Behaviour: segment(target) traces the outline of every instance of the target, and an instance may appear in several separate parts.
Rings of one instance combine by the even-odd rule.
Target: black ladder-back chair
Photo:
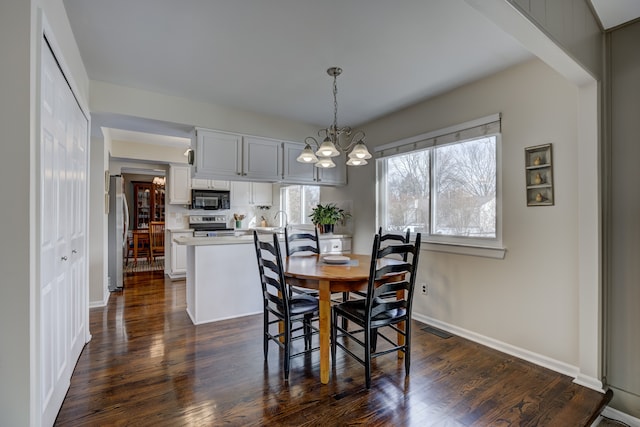
[[[273,243],[259,240],[258,233],[254,230],[254,241],[263,295],[264,320],[263,346],[265,362],[267,360],[269,341],[275,342],[279,347],[283,348],[285,353],[283,358],[284,378],[288,381],[291,358],[316,350],[320,347],[312,348],[312,335],[317,332],[317,328],[311,322],[317,318],[319,310],[318,299],[307,295],[292,295],[284,277],[284,272],[277,235],[273,233]],[[304,350],[292,354],[292,342],[304,338]],[[270,331],[270,326],[280,322],[284,323],[284,332],[275,334]],[[297,321],[303,325],[294,327]],[[303,330],[303,335],[295,334]]]
[[[285,229],[285,245],[288,257],[296,254],[303,255],[320,254],[320,247],[317,227],[314,227],[313,231],[306,229],[292,229],[293,233],[290,234],[286,226]],[[319,294],[317,290],[302,289],[298,287],[292,287],[293,292],[298,293],[304,293],[318,297]],[[342,294],[343,302],[349,299],[349,292],[343,292]]]
[[[379,227],[378,234],[380,236],[380,240],[381,246],[385,246],[384,243],[389,241],[389,244],[406,244],[410,243],[410,231],[408,228],[405,235],[391,233],[383,234],[382,231],[382,227]],[[406,262],[408,253],[403,254],[403,258]]]
[[[285,244],[287,255],[288,257],[296,253],[316,254],[320,254],[320,248],[317,228],[315,226],[313,233],[309,230],[292,230],[294,232],[291,235],[285,226]]]
[[[320,254],[320,248],[317,228],[315,226],[313,233],[309,230],[296,230],[292,229],[293,233],[289,234],[288,227],[285,227],[285,245],[287,256],[291,256],[295,254],[302,255]],[[317,297],[319,294],[317,290],[305,289],[293,286],[292,286],[290,291],[300,294],[305,294]]]
[[[414,243],[399,244],[380,248],[381,239],[379,234],[375,236],[373,246],[369,280],[365,299],[347,301],[332,307],[331,350],[333,367],[336,362],[336,350],[338,346],[365,367],[365,376],[366,388],[369,389],[371,384],[371,360],[376,357],[401,350],[404,354],[405,372],[409,376],[411,347],[411,313],[420,248],[421,234],[417,233]],[[395,263],[378,268],[378,260],[393,254],[399,256]],[[349,331],[338,322],[339,316],[358,325],[358,329]],[[400,275],[397,281],[376,285],[377,281],[387,275]],[[348,341],[349,339],[363,347],[364,357],[357,355]],[[378,336],[389,344],[377,351]],[[385,332],[390,331],[394,336],[390,338],[381,331],[383,327]],[[404,321],[404,331],[397,326]],[[403,297],[398,297],[397,291],[402,291]],[[398,338],[398,334],[403,337],[404,344]]]
[[[406,244],[410,243],[410,230],[407,230],[405,235],[391,233],[383,234],[382,231],[382,227],[379,227],[378,232],[379,237],[380,235],[380,241],[381,247],[383,247],[394,244]],[[354,291],[353,293],[361,297],[366,297],[366,292]],[[408,253],[406,253],[401,257],[406,262]]]

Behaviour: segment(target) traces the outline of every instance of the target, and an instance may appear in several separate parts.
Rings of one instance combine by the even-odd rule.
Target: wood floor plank
[[[70,388],[56,421],[59,426],[151,426],[284,425],[307,426],[327,425],[408,426],[554,426],[565,427],[589,425],[612,397],[574,384],[570,378],[458,337],[443,338],[420,329],[426,325],[413,321],[411,374],[406,378],[403,363],[392,354],[376,359],[372,367],[372,388],[364,388],[364,368],[339,350],[329,383],[320,385],[319,353],[292,360],[289,383],[282,380],[282,352],[272,344],[266,363],[262,353],[262,315],[257,315],[194,326],[186,313],[185,281],[169,281],[160,273],[127,274],[124,291],[112,293],[107,307],[90,309],[91,342],[87,344],[75,368]]]

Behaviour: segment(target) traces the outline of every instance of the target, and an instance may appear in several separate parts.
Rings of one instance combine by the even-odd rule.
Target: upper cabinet
[[[200,129],[196,129],[195,168],[193,177],[202,178],[229,177],[236,178],[242,175],[242,137],[239,135]]]
[[[191,180],[191,188],[196,189],[201,189],[222,190],[230,190],[230,181],[221,180],[197,179],[195,178]]]
[[[270,182],[280,182],[290,184],[347,185],[346,154],[334,158],[335,168],[317,168],[313,165],[300,163],[296,160],[306,144],[294,142],[286,142],[265,138],[242,135],[197,128],[195,134],[195,160],[192,184],[193,188],[214,188],[212,183],[228,181],[212,181],[218,179],[236,181],[240,180]],[[224,189],[216,186],[215,189]]]
[[[346,162],[346,155],[344,154],[334,158],[335,168],[318,168],[311,164],[298,163],[297,158],[304,149],[305,144],[290,142],[284,142],[284,169],[283,182],[288,183],[303,184],[332,185],[346,185],[347,181]]]
[[[232,207],[251,205],[262,206],[271,206],[273,201],[272,196],[272,184],[270,183],[251,182],[241,181],[231,182],[231,201]]]
[[[190,167],[187,165],[175,165],[171,164],[169,168],[169,176],[167,189],[168,193],[168,204],[180,204],[185,205],[190,203]]]
[[[282,178],[282,142],[263,138],[251,137],[243,137],[243,177],[254,180],[275,181],[280,181]]]
[[[274,182],[282,179],[282,143],[279,141],[263,138],[245,136],[202,129],[196,129],[195,165],[194,176],[199,179],[206,178],[222,178],[270,181]]]

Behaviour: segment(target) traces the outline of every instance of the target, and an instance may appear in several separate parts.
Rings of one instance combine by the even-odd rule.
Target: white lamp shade
[[[325,138],[325,139],[320,146],[316,152],[316,156],[327,157],[335,157],[340,155],[340,152],[336,148],[329,138]]]
[[[301,153],[297,158],[296,160],[299,162],[304,163],[316,163],[318,162],[318,158],[316,156],[313,152],[310,146],[307,144],[304,149]]]
[[[361,141],[359,141],[355,146],[351,152],[350,152],[348,157],[351,158],[362,159],[364,160],[372,158],[372,156],[369,152],[365,144]]]
[[[345,163],[349,166],[360,166],[365,165],[369,162],[365,161],[367,160],[355,158],[352,157]]]
[[[330,157],[326,157],[328,158],[321,158],[315,165],[315,167],[324,168],[332,168],[336,166],[335,164]]]

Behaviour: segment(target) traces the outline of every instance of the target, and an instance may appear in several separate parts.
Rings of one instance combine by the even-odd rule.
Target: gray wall
[[[541,61],[532,60],[367,124],[366,131],[371,147],[496,113],[502,112],[502,191],[503,242],[508,252],[503,260],[430,251],[422,251],[418,281],[429,283],[429,296],[417,295],[414,304],[414,313],[457,333],[463,330],[481,340],[486,337],[517,347],[534,355],[542,355],[571,367],[580,365],[578,328],[579,318],[578,204],[579,191],[578,172],[578,91],[573,85]],[[351,170],[347,189],[353,201],[355,223],[354,252],[369,253],[372,234],[376,228],[375,165]],[[526,206],[524,164],[524,147],[553,143],[556,203],[553,207],[534,208]]]
[[[602,35],[600,27],[588,4],[588,0],[507,0],[525,15],[559,45],[565,50],[579,63],[588,70],[597,78],[601,78],[603,66]]]
[[[606,368],[607,382],[614,390],[613,407],[640,418],[640,335],[637,330],[640,325],[640,235],[640,192],[637,187],[640,180],[640,169],[637,164],[640,159],[640,64],[640,22],[616,30],[610,34],[610,150],[611,156],[610,215],[610,279],[608,283],[607,306],[607,364]]]

